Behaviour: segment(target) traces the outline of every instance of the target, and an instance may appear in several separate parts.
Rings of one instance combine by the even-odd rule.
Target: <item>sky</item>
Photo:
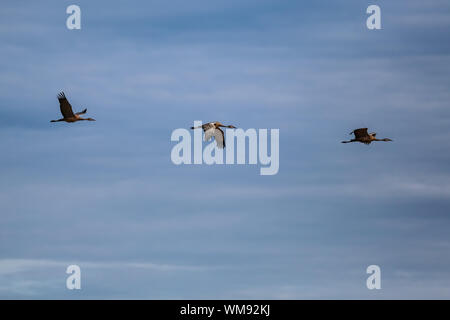
[[[442,0],[362,1],[199,0],[193,1],[3,1],[0,6],[0,299],[450,299],[450,90],[450,2]],[[175,143],[169,140],[174,129],[192,127],[194,120],[217,121],[245,129],[280,129],[280,165],[278,175],[261,176],[257,165],[173,165],[170,155]],[[86,108],[96,122],[49,123],[60,116],[56,94],[63,90],[76,111]],[[364,127],[394,141],[389,143],[341,144],[353,129]],[[81,7],[81,30],[66,29],[66,8],[73,3]],[[66,289],[66,268],[74,263],[81,268],[81,290]],[[381,30],[366,29],[367,8],[372,3],[381,7]],[[367,290],[368,265],[381,267],[381,290]]]

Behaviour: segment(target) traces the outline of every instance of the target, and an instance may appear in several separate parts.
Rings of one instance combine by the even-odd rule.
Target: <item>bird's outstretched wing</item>
[[[85,114],[87,111],[87,109],[82,110],[84,111],[78,112],[75,114],[78,115]]]
[[[209,141],[214,135],[215,127],[213,123],[206,123],[202,125],[202,128],[205,133],[204,141]]]
[[[351,134],[353,133],[355,135],[355,139],[362,138],[362,137],[366,137],[368,136],[368,132],[367,130],[369,129],[365,128],[360,128],[358,129],[357,129],[350,133]]]
[[[217,145],[218,148],[223,149],[225,146],[224,136],[224,132],[219,128],[210,127],[212,128],[205,130],[204,142],[205,141],[209,141],[214,137],[216,141]]]
[[[214,130],[214,135],[217,145],[217,146],[219,149],[223,149],[225,146],[224,132],[219,128],[218,128]]]
[[[74,117],[74,113],[73,112],[72,107],[65,96],[64,92],[60,92],[57,96],[60,104],[60,109],[62,114],[64,118],[72,118]]]
[[[204,141],[208,141],[212,139],[215,135],[215,133],[216,129],[213,127],[209,128],[206,128],[208,129],[203,128],[204,132],[205,132]]]

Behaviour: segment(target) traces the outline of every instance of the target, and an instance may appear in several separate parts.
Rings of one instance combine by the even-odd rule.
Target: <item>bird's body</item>
[[[350,133],[355,135],[355,138],[348,141],[342,141],[342,143],[358,142],[363,143],[367,145],[374,141],[392,141],[391,139],[387,138],[381,139],[377,139],[376,137],[376,133],[368,133],[368,128],[360,128],[355,130]]]
[[[193,129],[202,128],[205,133],[205,135],[204,140],[207,141],[211,140],[213,136],[214,137],[216,141],[217,145],[218,148],[223,149],[225,146],[225,142],[224,133],[220,127],[231,128],[237,128],[231,125],[226,126],[221,124],[220,122],[209,122],[197,127],[191,127],[191,129]]]
[[[63,115],[63,118],[56,120],[51,120],[51,122],[60,122],[62,121],[70,123],[86,120],[87,121],[95,121],[95,119],[89,118],[83,118],[79,115],[85,114],[87,111],[87,109],[84,109],[83,111],[75,113],[73,112],[72,107],[65,96],[64,92],[60,92],[57,97],[59,101],[61,114]]]

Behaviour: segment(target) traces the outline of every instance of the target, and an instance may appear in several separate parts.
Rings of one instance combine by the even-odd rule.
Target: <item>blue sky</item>
[[[189,1],[2,1],[0,13],[0,278],[0,298],[124,299],[241,299],[450,298],[450,216],[450,112],[449,108],[450,62],[450,4],[446,1],[270,1],[266,0]],[[194,120],[217,121],[243,128],[280,128],[280,170],[276,176],[260,176],[258,166],[174,166],[170,159],[172,130],[191,127]],[[49,120],[60,117],[56,94],[63,89],[76,110],[86,109],[97,122],[50,125]],[[364,126],[395,142],[366,145],[340,144],[352,129]],[[371,31],[366,28],[366,9],[371,3],[381,6],[383,30]],[[66,290],[66,269],[72,263],[82,267],[82,291]],[[373,263],[382,267],[382,290],[367,290],[365,269]],[[82,30],[66,29],[66,8],[75,3],[82,9]]]

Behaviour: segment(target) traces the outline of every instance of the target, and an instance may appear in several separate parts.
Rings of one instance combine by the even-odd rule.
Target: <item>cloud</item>
[[[0,276],[26,272],[42,268],[67,268],[69,265],[76,264],[84,268],[94,268],[99,269],[109,268],[144,269],[157,272],[196,271],[201,271],[206,269],[208,267],[200,266],[189,266],[165,264],[160,264],[145,262],[121,262],[113,261],[95,262],[85,261],[77,262],[42,259],[0,259]]]
[[[151,274],[171,274],[182,273],[183,275],[201,272],[212,269],[208,266],[175,265],[171,264],[160,264],[148,262],[99,261],[68,261],[44,259],[3,259],[0,259],[0,295],[3,299],[10,298],[45,297],[47,292],[51,294],[50,298],[64,297],[64,281],[68,276],[65,272],[68,266],[74,264],[79,265],[81,269],[83,283],[85,283],[85,277],[89,293],[91,287],[99,284],[94,275],[114,274],[121,275],[125,273],[144,272],[148,276]]]

